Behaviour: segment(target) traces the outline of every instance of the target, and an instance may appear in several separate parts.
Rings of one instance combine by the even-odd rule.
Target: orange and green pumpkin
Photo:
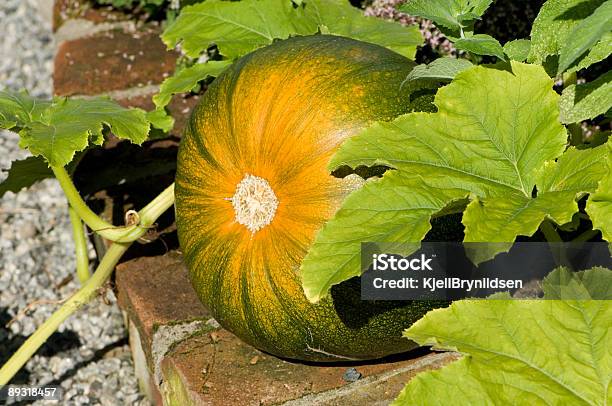
[[[299,360],[328,361],[376,358],[410,349],[415,345],[401,336],[401,332],[433,307],[433,302],[361,302],[358,279],[354,279],[334,287],[331,296],[314,305],[304,297],[299,272],[300,265],[317,232],[339,207],[350,188],[345,181],[332,176],[326,168],[329,158],[343,141],[374,121],[391,119],[409,110],[409,94],[400,85],[414,65],[412,61],[382,47],[336,36],[317,35],[280,41],[240,58],[213,82],[192,114],[179,151],[175,193],[178,234],[193,286],[220,324],[250,344],[275,355]]]

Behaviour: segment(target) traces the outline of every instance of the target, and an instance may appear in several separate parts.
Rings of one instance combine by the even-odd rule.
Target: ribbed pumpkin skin
[[[325,166],[341,142],[375,120],[389,120],[408,110],[408,94],[400,95],[400,85],[414,65],[411,61],[382,47],[340,37],[318,35],[281,41],[243,57],[213,82],[194,111],[180,147],[176,180],[176,210],[179,239],[195,290],[220,323],[245,341],[265,351],[287,358],[316,361],[338,361],[348,359],[371,359],[411,349],[415,344],[401,337],[401,332],[431,308],[434,303],[416,302],[361,302],[358,279],[334,287],[331,297],[316,304],[309,303],[303,294],[299,273],[300,264],[317,232],[338,208],[346,192],[340,180],[331,176]],[[243,225],[236,222],[234,210],[229,199],[247,173],[267,180],[280,202],[272,223],[253,234]]]

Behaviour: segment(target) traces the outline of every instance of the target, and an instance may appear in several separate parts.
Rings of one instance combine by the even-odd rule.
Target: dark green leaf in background
[[[492,2],[492,0],[410,0],[398,8],[403,12],[407,13],[414,16],[418,16],[432,20],[437,24],[453,30],[458,30],[463,27],[470,21],[477,19],[482,15]]]
[[[529,53],[531,45],[530,40],[526,39],[519,39],[510,41],[503,45],[503,49],[504,53],[512,60],[523,62],[528,58]]]
[[[580,24],[582,20],[592,15],[599,6],[603,4],[605,0],[548,0],[541,8],[533,24],[531,35],[531,46],[528,61],[533,63],[542,64],[550,57],[557,58],[563,48],[569,41],[573,30]],[[582,69],[602,60],[612,53],[612,34],[608,32],[590,50],[568,69],[569,72]]]
[[[589,16],[576,25],[570,33],[565,44],[561,48],[559,61],[558,74],[562,73],[568,68],[584,53],[602,39],[605,34],[612,32],[612,1],[606,1],[600,6]]]
[[[8,176],[4,181],[0,182],[0,198],[8,191],[16,193],[23,189],[31,186],[37,182],[54,176],[53,173],[43,158],[31,156],[22,160],[13,161],[10,168],[4,171],[8,172]]]
[[[486,55],[495,56],[504,61],[506,60],[503,48],[497,40],[486,34],[476,34],[469,37],[457,39],[454,44],[456,48],[479,55]]]
[[[425,64],[417,65],[409,74],[406,79],[406,82],[421,80],[444,81],[450,81],[460,72],[473,66],[469,60],[446,57],[435,59],[431,64]]]
[[[579,122],[585,120],[594,118],[599,115],[604,114],[612,108],[612,71],[609,71],[592,82],[581,84],[570,85],[564,89],[559,102],[561,122],[566,124]]]

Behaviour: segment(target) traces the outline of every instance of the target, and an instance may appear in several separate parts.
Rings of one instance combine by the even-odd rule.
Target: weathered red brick
[[[161,368],[164,380],[161,392],[168,404],[239,405],[267,405],[278,404],[307,396],[314,399],[303,404],[335,404],[368,405],[394,399],[409,380],[419,372],[440,367],[456,357],[451,354],[432,354],[409,357],[395,361],[335,364],[306,364],[288,361],[263,353],[244,343],[226,330],[220,330],[215,332],[194,336],[180,343],[162,361]],[[348,367],[354,367],[363,376],[355,383],[346,382],[343,377]],[[346,387],[345,393],[332,393],[315,400],[316,395]],[[341,399],[351,399],[351,402],[340,402]],[[320,398],[329,398],[327,403]]]
[[[57,0],[54,2],[53,15],[53,30],[57,31],[66,20],[73,19],[84,19],[97,24],[105,22],[111,23],[115,22],[124,21],[134,17],[128,14],[115,9],[109,6],[94,6],[91,1],[77,0]]]
[[[92,36],[62,43],[59,48],[55,58],[54,83],[54,91],[56,95],[64,96],[77,95],[93,95],[107,92],[160,83],[166,77],[174,72],[177,55],[174,51],[169,53],[159,37],[159,30],[150,28],[142,31],[130,32],[115,30],[96,34]]]
[[[130,319],[138,328],[143,344],[143,348],[147,357],[151,356],[150,350],[156,326],[197,319],[206,319],[211,317],[209,311],[201,304],[192,288],[188,279],[186,269],[181,262],[181,256],[173,251],[163,256],[157,257],[143,257],[118,265],[116,272],[116,283],[120,305],[127,312]]]

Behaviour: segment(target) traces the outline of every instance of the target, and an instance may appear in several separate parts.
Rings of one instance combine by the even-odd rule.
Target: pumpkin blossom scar
[[[235,193],[232,198],[227,198],[231,203],[234,209],[236,222],[243,225],[253,234],[271,223],[275,215],[279,202],[273,190],[265,179],[247,173],[245,176],[237,185]]]

